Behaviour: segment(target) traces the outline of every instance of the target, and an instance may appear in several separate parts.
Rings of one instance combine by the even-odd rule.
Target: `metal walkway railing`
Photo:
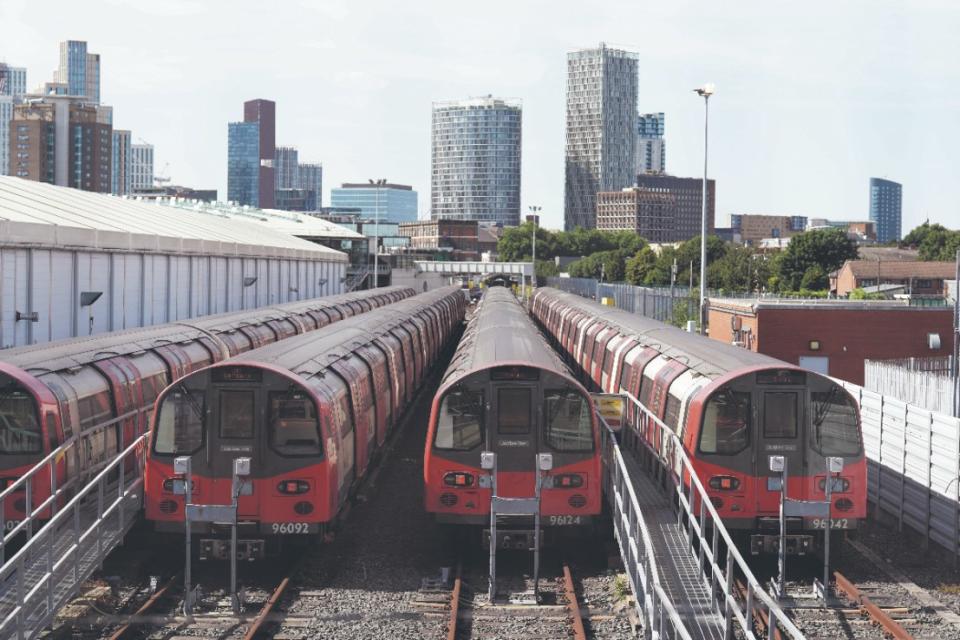
[[[753,615],[762,610],[768,617],[769,639],[773,640],[778,628],[782,637],[798,640],[805,637],[757,580],[726,530],[681,443],[673,431],[634,398],[628,397],[634,406],[632,423],[622,427],[623,448],[607,435],[605,442],[605,462],[609,475],[607,486],[618,540],[648,638],[732,638],[736,627],[738,636],[756,640]],[[666,496],[653,488],[652,478],[667,479],[668,490]],[[743,601],[737,597],[735,582],[738,576],[747,587]],[[664,521],[669,512],[671,522]]]
[[[56,612],[77,593],[81,585],[102,563],[104,559],[122,540],[135,521],[142,504],[145,435],[140,436],[44,523],[40,518],[41,510],[34,510],[35,516],[30,518],[33,535],[0,569],[0,637],[22,640],[36,637],[52,622]],[[49,499],[55,502],[57,493]]]

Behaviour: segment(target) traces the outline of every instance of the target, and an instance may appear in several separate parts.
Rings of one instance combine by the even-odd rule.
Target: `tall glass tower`
[[[592,229],[596,227],[596,195],[598,191],[616,191],[634,184],[636,161],[638,68],[638,57],[636,53],[609,47],[602,43],[598,48],[578,50],[567,54],[567,71],[564,222],[567,231],[577,227]]]
[[[13,118],[14,106],[21,102],[26,92],[26,68],[12,67],[0,62],[0,175],[9,175],[10,171],[9,155],[10,151],[10,123]]]
[[[259,206],[259,186],[260,152],[259,143],[260,135],[258,122],[236,122],[228,124],[228,201],[237,203],[241,205]]]
[[[85,96],[90,102],[100,103],[100,58],[99,54],[88,53],[86,41],[71,41],[61,41],[59,67],[56,77],[56,81],[66,84],[68,95],[77,96]]]
[[[474,220],[516,226],[520,220],[521,153],[521,129],[522,119],[520,102],[487,96],[468,100],[434,103],[432,115],[432,150],[431,219]]]
[[[878,243],[884,243],[902,239],[901,231],[902,213],[901,209],[902,201],[902,184],[879,178],[870,178],[870,187],[869,220],[874,222]]]

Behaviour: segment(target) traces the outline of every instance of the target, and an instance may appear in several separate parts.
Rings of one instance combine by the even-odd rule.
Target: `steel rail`
[[[860,592],[856,585],[838,571],[834,571],[834,576],[837,587],[846,594],[848,598],[854,602],[878,624],[883,628],[885,632],[896,640],[914,640],[913,636],[907,631],[886,612],[875,604],[865,595]]]
[[[138,618],[151,610],[161,598],[162,598],[179,582],[180,573],[172,578],[146,600],[129,619],[110,636],[109,640],[122,640]]]
[[[283,578],[270,597],[264,604],[260,611],[247,630],[243,637],[243,640],[252,640],[266,621],[274,607],[287,589],[290,581],[290,575],[288,574]]]
[[[447,627],[447,640],[456,640],[457,628],[459,617],[459,608],[462,584],[462,563],[458,561],[451,598],[450,611],[450,615]]]
[[[565,595],[567,599],[567,606],[572,618],[573,632],[574,640],[586,640],[586,634],[577,598],[570,568],[567,562],[563,562],[562,569],[563,571]]]

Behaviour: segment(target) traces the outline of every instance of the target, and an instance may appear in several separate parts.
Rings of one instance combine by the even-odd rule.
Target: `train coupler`
[[[199,546],[199,560],[229,560],[231,544],[230,540],[218,539],[205,539],[201,538]],[[265,557],[265,545],[264,540],[237,540],[237,560],[250,562],[261,560]]]
[[[528,530],[504,530],[497,527],[497,549],[504,550],[513,550],[532,551],[534,548],[534,533],[532,529]],[[483,548],[488,548],[490,541],[490,529],[483,529],[482,544]]]
[[[775,534],[755,534],[750,536],[750,544],[751,554],[755,555],[766,554],[774,554],[779,552],[780,536]],[[813,535],[793,534],[785,535],[786,555],[805,555],[815,550],[814,539]]]

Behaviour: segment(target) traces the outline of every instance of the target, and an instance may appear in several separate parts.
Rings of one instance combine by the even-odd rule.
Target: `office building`
[[[620,231],[633,231],[648,241],[655,243],[673,242],[676,236],[674,227],[677,199],[673,194],[632,187],[621,191],[611,192],[598,192],[597,199],[596,228],[601,230]]]
[[[111,191],[114,195],[128,195],[131,191],[132,147],[132,131],[116,129],[112,133],[112,168]]]
[[[664,175],[646,174],[636,176],[636,186],[654,192],[669,194],[675,198],[675,215],[672,242],[684,241],[701,235],[702,203],[702,178],[686,178]],[[716,185],[714,180],[708,180],[707,217],[708,233],[712,233],[715,226],[714,216],[715,208]]]
[[[803,216],[752,214],[731,214],[731,227],[735,236],[739,238],[739,242],[748,245],[753,245],[764,239],[775,238],[787,238],[804,231],[807,226],[807,218]]]
[[[636,166],[637,91],[638,87],[637,54],[601,45],[597,48],[568,52],[567,67],[564,225],[568,231],[578,227],[595,229],[596,194],[601,191],[618,191],[633,184]]]
[[[298,168],[300,188],[306,190],[314,192],[315,205],[311,210],[319,210],[322,206],[322,164],[318,163],[299,163]]]
[[[441,256],[445,259],[458,261],[479,259],[478,246],[478,222],[449,219],[432,219],[434,220],[400,223],[398,231],[399,235],[410,237],[410,251]]]
[[[14,106],[22,101],[26,91],[26,68],[12,67],[0,62],[0,175],[8,175],[10,171],[10,123],[13,117]]]
[[[286,146],[276,146],[275,166],[276,189],[300,189],[300,184],[298,153],[297,148]]]
[[[280,210],[291,211],[300,211],[304,212],[317,210],[316,192],[310,190],[295,188],[288,189],[275,189],[275,208]]]
[[[877,240],[880,244],[902,239],[901,229],[902,219],[902,185],[896,182],[879,178],[870,178],[869,220],[875,223]]]
[[[432,138],[431,219],[484,221],[516,226],[520,220],[521,161],[521,103],[488,96],[466,100],[434,103],[432,114]]]
[[[244,103],[244,122],[228,123],[228,200],[239,204],[265,208],[274,208],[276,183],[275,178],[275,102],[263,99],[256,99]]]
[[[102,193],[111,192],[112,164],[112,127],[98,121],[96,106],[79,97],[63,96],[28,97],[25,103],[15,106],[10,126],[10,174],[21,178]]]
[[[666,116],[663,112],[642,114],[637,117],[636,164],[636,174],[653,173],[666,173],[665,161],[664,121]]]
[[[131,192],[151,189],[154,185],[154,149],[153,145],[145,143],[131,144],[130,188]]]
[[[99,54],[88,53],[86,41],[71,41],[60,42],[60,53],[59,68],[55,75],[55,82],[66,86],[66,94],[73,96],[84,96],[88,102],[96,104],[100,103],[100,58]]]
[[[409,185],[388,183],[378,186],[367,183],[343,183],[340,188],[331,189],[331,206],[336,207],[358,208],[364,218],[395,222],[412,222],[417,220],[418,206],[417,192]]]

